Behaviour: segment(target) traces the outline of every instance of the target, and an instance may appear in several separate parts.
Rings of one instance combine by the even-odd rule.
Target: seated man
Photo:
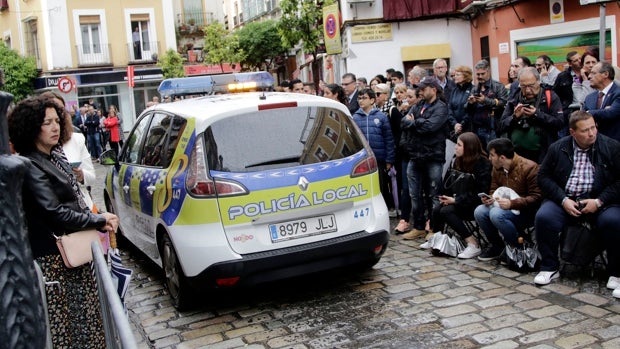
[[[541,198],[541,193],[537,183],[538,164],[515,153],[513,143],[508,138],[498,138],[489,142],[487,148],[490,160],[493,167],[492,174],[490,196],[481,198],[483,204],[478,206],[474,212],[475,219],[491,245],[484,250],[478,257],[482,262],[499,258],[506,244],[513,246],[518,246],[519,233],[534,224],[534,216],[538,208]],[[517,195],[494,195],[497,190],[504,192],[512,190]]]
[[[603,246],[610,246],[607,250],[609,279],[606,287],[615,290],[612,295],[620,299],[620,143],[597,132],[597,128],[593,116],[584,111],[577,111],[571,114],[569,121],[569,135],[551,145],[539,171],[538,181],[545,199],[535,218],[535,224],[538,247],[542,257],[541,270],[534,280],[537,285],[546,285],[559,276],[559,260],[558,255],[559,235],[570,217],[577,217],[583,214],[591,214],[596,227],[603,241]]]

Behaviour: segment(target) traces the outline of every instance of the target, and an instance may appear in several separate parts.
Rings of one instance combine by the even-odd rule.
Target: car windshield
[[[228,118],[219,121],[210,126],[204,133],[207,160],[211,170],[230,172],[249,172],[317,163],[344,158],[360,151],[363,147],[363,142],[354,127],[351,118],[338,110],[321,107],[292,107],[290,108],[269,109]]]

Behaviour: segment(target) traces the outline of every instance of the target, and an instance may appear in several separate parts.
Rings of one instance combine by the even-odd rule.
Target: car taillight
[[[377,165],[376,158],[372,155],[365,158],[360,161],[354,166],[352,171],[351,176],[354,177],[365,175],[373,172],[377,170]]]
[[[198,139],[192,151],[186,179],[186,189],[190,194],[203,197],[226,196],[230,196],[246,194],[247,190],[240,184],[234,181],[215,178],[209,178],[206,166],[202,142]]]

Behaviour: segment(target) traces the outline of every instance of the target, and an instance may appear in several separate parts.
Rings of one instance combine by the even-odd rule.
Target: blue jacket
[[[390,124],[388,117],[376,108],[373,108],[367,116],[360,107],[353,115],[353,119],[364,135],[367,139],[376,157],[377,161],[394,164],[395,158],[395,146]]]
[[[466,118],[467,114],[466,108],[467,104],[467,100],[469,96],[472,92],[474,88],[473,84],[470,81],[461,85],[455,85],[448,97],[448,105],[449,117],[451,129],[458,123],[463,124],[463,122]],[[463,126],[464,129],[468,129],[464,124]]]
[[[583,110],[587,111],[594,116],[599,132],[620,142],[620,87],[614,82],[604,99],[601,109],[596,109],[597,100],[599,91],[594,92],[586,96],[584,103]]]

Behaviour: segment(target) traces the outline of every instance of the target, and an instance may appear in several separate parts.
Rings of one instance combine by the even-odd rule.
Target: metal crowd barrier
[[[138,348],[125,311],[111,277],[110,271],[99,242],[95,241],[91,245],[93,256],[93,267],[98,289],[98,293],[100,301],[107,348],[116,348],[131,349]]]

